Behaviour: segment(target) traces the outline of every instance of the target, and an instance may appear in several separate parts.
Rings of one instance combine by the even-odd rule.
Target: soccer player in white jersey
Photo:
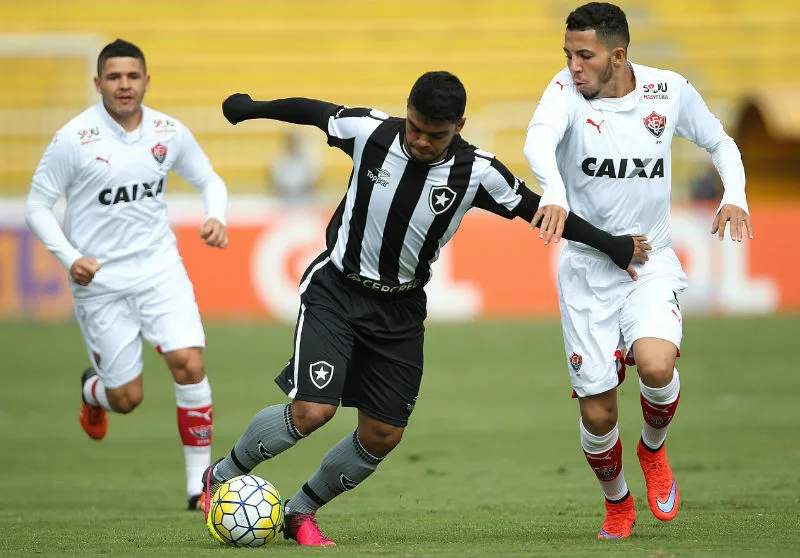
[[[199,234],[208,246],[224,248],[228,242],[225,221],[228,191],[188,129],[176,120],[141,104],[149,84],[144,55],[137,46],[119,39],[104,47],[98,57],[95,85],[103,100],[78,115],[56,133],[36,169],[26,207],[26,219],[30,228],[67,269],[77,318],[92,366],[83,373],[80,423],[90,437],[100,441],[107,433],[107,411],[129,413],[142,402],[142,337],[151,343],[163,357],[175,380],[178,430],[184,447],[189,509],[203,509],[200,475],[210,462],[212,422],[211,390],[205,374],[202,353],[205,337],[192,286],[178,253],[175,236],[169,226],[164,198],[165,180],[172,169],[200,190],[206,207],[206,217]],[[60,196],[67,196],[63,232],[52,209]]]
[[[664,441],[679,400],[680,382],[675,365],[682,335],[682,316],[677,297],[687,286],[686,277],[670,244],[671,141],[674,136],[685,137],[709,152],[726,189],[710,231],[722,240],[728,222],[732,241],[742,241],[744,227],[752,239],[752,229],[745,196],[745,177],[739,150],[691,84],[679,74],[632,63],[626,58],[630,32],[624,12],[613,4],[592,2],[576,9],[567,17],[564,49],[568,64],[549,83],[529,125],[524,153],[544,193],[533,225],[540,223],[545,244],[560,239],[567,212],[576,212],[598,227],[615,234],[645,235],[652,247],[648,263],[636,266],[640,278],[635,282],[615,269],[594,249],[570,241],[560,256],[558,282],[567,366],[580,409],[580,440],[587,460],[599,480],[606,499],[606,516],[598,538],[628,538],[637,515],[622,469],[622,448],[617,429],[617,385],[624,377],[625,364],[638,366],[644,427],[636,450],[646,481],[649,508],[658,519],[666,522],[676,516],[681,498],[666,456]]]

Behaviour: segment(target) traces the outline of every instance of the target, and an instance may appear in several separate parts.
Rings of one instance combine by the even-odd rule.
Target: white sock
[[[207,377],[196,384],[181,385],[176,383],[175,388],[176,402],[178,409],[179,432],[184,443],[185,468],[186,472],[186,490],[189,497],[202,492],[202,474],[211,461],[211,440],[210,436],[212,425],[211,405],[212,401],[211,390]],[[195,428],[188,428],[193,424],[194,427],[198,425],[208,429],[206,438],[198,437]],[[190,415],[204,414],[208,413],[208,419]],[[188,422],[182,425],[182,420]]]
[[[107,397],[106,388],[98,376],[93,376],[88,379],[83,386],[83,396],[87,404],[97,407],[101,407],[108,411],[112,411],[112,410]]]
[[[667,406],[677,401],[680,393],[680,383],[678,371],[674,369],[672,381],[668,385],[661,388],[653,388],[647,386],[639,379],[641,395],[648,401],[659,406]],[[665,426],[658,428],[652,427],[645,419],[643,421],[642,439],[646,446],[654,450],[661,447],[666,439],[669,428],[669,423]],[[674,415],[674,409],[665,409],[666,412],[670,411]],[[671,422],[672,415],[668,418]]]
[[[581,444],[584,452],[593,455],[604,454],[608,454],[617,443],[619,439],[618,428],[617,424],[608,434],[601,436],[596,436],[588,431],[580,419],[580,432]],[[628,489],[620,458],[619,467],[619,473],[615,478],[609,481],[603,481],[598,479],[605,496],[609,501],[616,501],[621,499],[628,493]],[[603,458],[611,460],[610,455]]]

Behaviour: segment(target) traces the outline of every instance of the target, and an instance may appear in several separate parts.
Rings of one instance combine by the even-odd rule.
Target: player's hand
[[[531,229],[538,226],[540,227],[539,238],[544,238],[544,244],[548,245],[551,239],[557,244],[562,236],[567,216],[567,211],[562,207],[555,205],[548,205],[538,209],[531,222]],[[538,223],[541,219],[541,224]]]
[[[741,242],[744,236],[743,231],[743,227],[747,228],[748,237],[753,240],[753,230],[750,216],[740,207],[730,204],[725,204],[720,210],[715,217],[712,226],[711,234],[717,234],[721,242],[724,238],[726,224],[730,221],[730,234],[731,240]]]
[[[228,244],[228,237],[226,227],[221,222],[214,218],[208,218],[199,229],[200,237],[205,241],[206,245],[221,248],[225,248]]]
[[[70,266],[70,276],[79,286],[88,286],[93,279],[96,273],[101,267],[96,259],[89,257],[80,257]]]
[[[640,264],[644,265],[649,259],[649,256],[647,252],[651,250],[651,245],[647,242],[647,238],[644,236],[633,236],[634,248],[631,261],[631,265],[628,266],[626,270],[632,280],[637,281],[638,279],[638,275],[634,268],[634,264]]]
[[[248,113],[253,101],[249,94],[237,93],[230,96],[223,102],[222,106],[223,114],[228,121],[234,125],[249,118]]]

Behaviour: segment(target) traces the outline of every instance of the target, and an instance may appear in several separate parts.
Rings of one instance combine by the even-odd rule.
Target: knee
[[[295,426],[301,434],[308,435],[332,419],[336,412],[337,407],[333,405],[294,400],[291,404],[292,419]]]
[[[175,382],[180,385],[197,384],[205,377],[203,356],[199,349],[183,349],[173,352],[170,356],[169,363]]]
[[[143,393],[134,389],[126,390],[123,389],[119,390],[112,390],[107,393],[109,404],[116,413],[127,414],[133,411],[143,400]]]
[[[582,409],[582,421],[586,429],[592,434],[599,436],[605,435],[612,430],[618,421],[618,410],[616,405],[595,405],[588,409]]]
[[[383,458],[395,448],[400,442],[404,432],[404,428],[374,421],[367,425],[361,424],[358,430],[358,438],[364,448],[372,455],[379,458]]]
[[[638,373],[643,383],[649,387],[660,388],[668,385],[672,380],[674,371],[675,361],[674,356],[664,355],[650,355],[641,361],[637,358],[637,367]]]

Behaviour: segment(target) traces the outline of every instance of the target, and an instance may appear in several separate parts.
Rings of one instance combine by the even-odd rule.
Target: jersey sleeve
[[[226,225],[226,214],[228,202],[228,196],[225,183],[214,170],[208,158],[188,128],[181,124],[181,145],[180,150],[173,166],[173,170],[188,182],[192,184],[201,194],[206,210],[206,220],[213,218]]]
[[[523,199],[523,193],[532,194],[523,181],[511,173],[502,163],[492,156],[486,157],[489,163],[483,175],[472,203],[474,207],[480,208],[508,219],[512,219],[517,216],[526,216],[519,213]],[[526,219],[530,221],[535,212],[535,208]],[[536,202],[538,202],[538,196],[536,196]]]
[[[57,133],[45,151],[34,174],[31,189],[26,201],[25,212],[26,222],[31,230],[43,243],[48,250],[68,269],[82,254],[74,248],[66,237],[53,211],[53,206],[73,181],[78,168],[78,156],[76,146],[65,138],[62,133]]]
[[[725,131],[721,123],[709,109],[699,93],[686,79],[681,81],[679,114],[675,134],[687,139],[708,151],[724,185],[724,194],[719,208],[727,204],[735,205],[748,212],[745,190],[745,175],[740,152],[735,142]]]
[[[329,118],[327,127],[328,145],[339,148],[351,157],[353,156],[355,139],[361,133],[374,129],[375,124],[389,119],[387,114],[370,108],[352,108],[343,105]]]
[[[562,84],[558,74],[550,83],[543,94],[528,126],[526,139],[523,151],[535,178],[543,190],[541,205],[557,205],[569,211],[565,185],[557,165],[556,149],[568,128],[572,118],[571,104],[569,100],[572,93],[572,84]]]

